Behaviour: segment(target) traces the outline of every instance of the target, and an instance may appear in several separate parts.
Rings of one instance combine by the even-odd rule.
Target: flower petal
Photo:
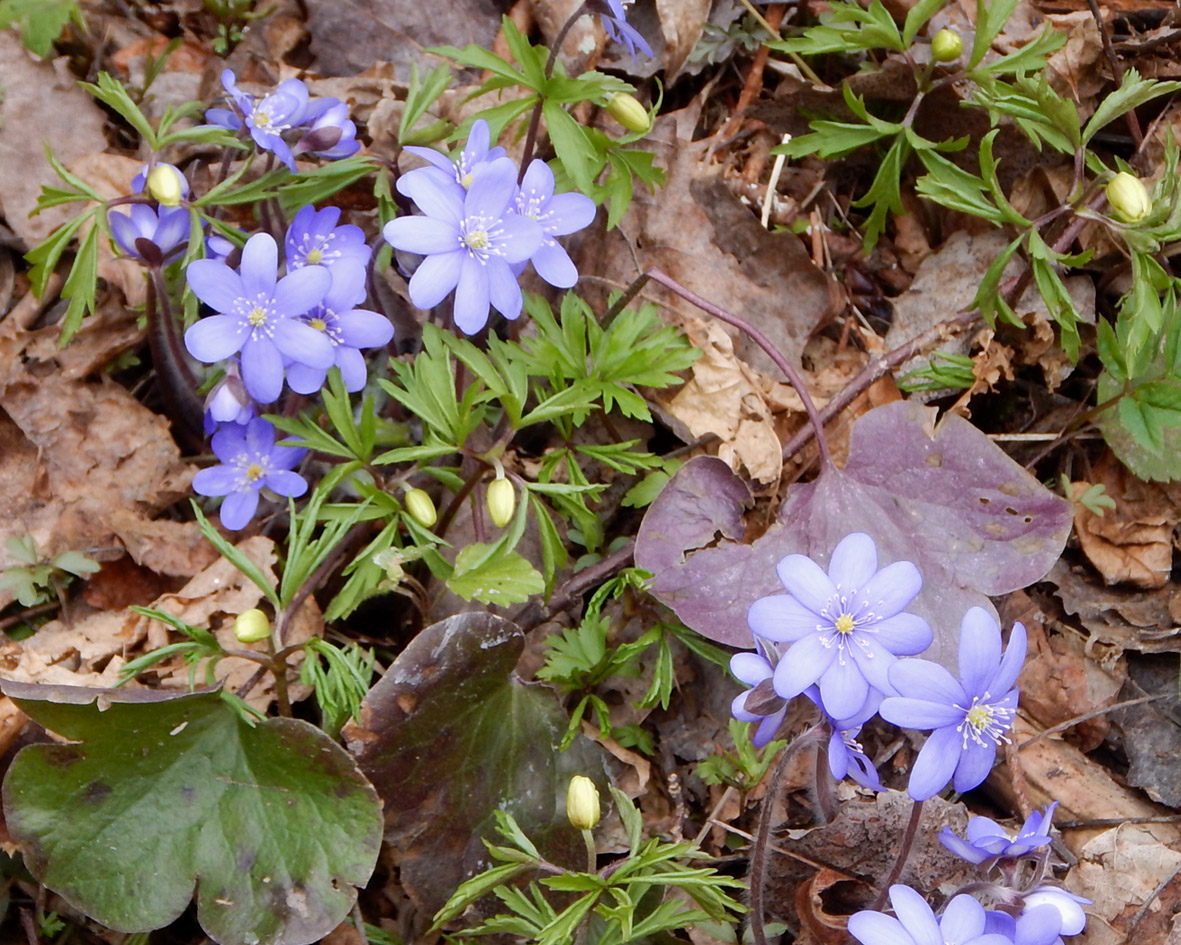
[[[969,736],[965,745],[961,740],[961,755],[955,770],[954,787],[958,793],[963,793],[982,784],[988,776],[995,762],[997,744],[983,735],[984,741],[982,745]]]
[[[192,481],[193,490],[201,495],[210,496],[223,496],[235,491],[240,484],[241,476],[237,470],[228,466],[218,466],[198,471]]]
[[[508,214],[499,220],[496,239],[496,245],[505,261],[511,264],[522,263],[537,253],[545,239],[544,231],[537,222],[528,218],[514,214]]]
[[[775,642],[795,642],[808,635],[817,633],[820,628],[820,620],[816,613],[809,611],[796,599],[787,595],[774,595],[756,600],[748,610],[747,621],[753,632],[759,636]]]
[[[273,346],[289,359],[315,368],[327,370],[335,363],[335,350],[330,340],[324,333],[297,319],[287,318],[278,321],[275,327],[273,339]]]
[[[394,327],[388,318],[378,313],[362,309],[354,309],[337,315],[337,323],[346,345],[356,348],[381,347],[389,343],[394,334]]]
[[[248,239],[242,251],[242,259],[239,271],[241,276],[243,293],[253,301],[259,297],[270,298],[276,284],[278,260],[277,246],[274,239],[267,233],[257,233]]]
[[[962,738],[955,728],[950,726],[936,729],[921,749],[913,767],[908,785],[908,792],[914,801],[926,800],[943,790],[951,779],[962,750]],[[886,699],[883,703],[883,710],[892,700]]]
[[[191,261],[186,270],[186,278],[195,295],[203,302],[219,313],[232,312],[243,297],[244,292],[241,277],[222,262],[208,259]]]
[[[926,660],[916,659],[898,660],[889,670],[889,680],[892,685],[902,696],[939,701],[945,704],[967,706],[971,701],[958,681],[943,666]]]
[[[985,912],[983,906],[977,900],[966,894],[954,896],[945,907],[938,923],[943,941],[962,943],[983,934],[985,925]]]
[[[1009,642],[996,672],[988,682],[989,691],[993,693],[1006,692],[1014,686],[1025,662],[1027,651],[1027,633],[1022,623],[1015,623],[1010,634]]]
[[[468,258],[468,254],[463,250],[450,253],[428,256],[419,266],[412,276],[408,287],[411,300],[417,308],[425,310],[438,305],[457,285],[464,259]]]
[[[490,301],[493,307],[507,318],[513,319],[519,316],[523,302],[522,292],[516,278],[507,263],[500,259],[489,259],[486,263],[486,270]]]
[[[490,302],[488,276],[484,266],[476,259],[469,255],[464,255],[461,264],[459,279],[456,291],[453,316],[455,325],[467,334],[473,334],[482,329],[487,322]]]
[[[988,854],[976,848],[973,844],[953,833],[946,825],[938,835],[938,839],[944,847],[957,856],[971,863],[978,864],[988,858]]]
[[[819,616],[837,592],[833,583],[826,573],[809,557],[799,554],[792,554],[781,560],[776,567],[777,574],[787,591],[794,597],[808,610]]]
[[[886,720],[900,727],[927,730],[960,724],[964,718],[964,710],[945,703],[905,697],[890,697],[883,700],[878,713]]]
[[[248,525],[256,512],[259,500],[259,492],[253,489],[232,493],[225,498],[220,510],[220,520],[222,525],[229,530],[239,530]]]
[[[876,546],[870,536],[864,533],[851,533],[841,540],[834,550],[830,559],[827,573],[834,584],[845,592],[864,587],[877,571],[877,555]]]
[[[593,221],[597,212],[597,208],[594,201],[582,194],[570,192],[556,195],[547,202],[540,222],[547,234],[553,236],[570,234],[589,226]]]
[[[473,179],[464,199],[464,218],[482,217],[488,220],[495,220],[505,215],[505,210],[515,198],[517,171],[515,163],[506,157],[478,164],[472,171]]]
[[[837,647],[825,645],[816,634],[804,638],[792,645],[789,651],[776,667],[774,675],[774,689],[783,699],[791,699],[818,680],[830,666],[836,656]]]
[[[962,620],[959,643],[959,673],[965,692],[972,697],[980,695],[986,690],[990,678],[995,674],[1001,659],[1001,638],[999,626],[993,616],[981,607],[972,607],[965,614]]]
[[[240,350],[245,336],[241,330],[238,320],[228,315],[215,315],[196,321],[186,332],[184,338],[186,348],[193,357],[205,363],[213,363],[229,357]]]
[[[241,364],[241,374],[248,393],[256,401],[264,404],[271,403],[277,399],[282,390],[283,382],[283,363],[278,350],[269,339],[251,339],[242,347]]]
[[[861,589],[861,598],[866,601],[875,616],[880,619],[891,617],[901,612],[917,595],[922,585],[921,576],[916,566],[908,561],[898,561],[878,571]]]
[[[891,683],[888,674],[890,667],[897,662],[897,658],[878,643],[872,634],[861,633],[851,651],[862,675],[871,687],[884,695],[897,696],[897,692]]]
[[[821,676],[819,682],[822,702],[827,713],[833,718],[844,718],[850,716],[864,705],[868,692],[869,686],[856,661],[847,653],[841,653]]]
[[[291,389],[297,393],[308,395],[318,393],[323,387],[326,381],[327,370],[314,368],[301,363],[292,363],[286,367],[287,382]]]
[[[898,919],[917,945],[944,945],[944,939],[940,932],[938,923],[930,906],[920,894],[908,886],[897,884],[890,887],[889,894],[890,900]]]
[[[273,470],[266,475],[264,480],[267,488],[282,496],[297,498],[301,496],[307,491],[308,485],[302,476],[290,470]]]
[[[411,171],[399,178],[395,189],[410,199],[428,216],[437,218],[458,227],[464,216],[464,203],[465,193],[455,178],[453,169],[450,173],[432,168],[422,168]]]
[[[773,675],[773,669],[768,661],[757,653],[751,652],[742,652],[730,657],[730,671],[738,680],[748,686],[755,686]]]
[[[315,265],[300,268],[284,277],[273,289],[273,303],[275,311],[281,316],[298,316],[319,305],[332,285],[332,275],[326,267]]]
[[[847,926],[849,933],[863,945],[914,945],[913,941],[896,918],[881,913],[866,910],[856,913],[849,918]]]
[[[402,216],[388,222],[383,230],[383,237],[394,247],[407,252],[429,255],[456,251],[461,245],[458,227],[450,221],[428,216]]]
[[[553,240],[546,240],[530,259],[538,275],[547,283],[558,288],[571,288],[579,281],[577,269],[565,249]]]
[[[898,656],[912,656],[923,652],[930,647],[933,640],[933,632],[926,620],[912,613],[903,612],[879,621],[867,627],[865,632],[870,635],[887,651]]]

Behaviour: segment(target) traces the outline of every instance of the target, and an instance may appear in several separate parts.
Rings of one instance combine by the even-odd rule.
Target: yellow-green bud
[[[1138,178],[1128,172],[1120,172],[1108,183],[1105,191],[1108,202],[1116,218],[1125,223],[1134,224],[1141,222],[1149,215],[1152,209],[1152,203],[1146,187]]]
[[[267,639],[271,630],[270,623],[266,615],[260,610],[256,608],[251,608],[238,615],[234,624],[234,634],[238,641],[246,644],[258,642]]]
[[[931,44],[932,59],[936,62],[950,62],[959,58],[963,49],[962,39],[958,33],[946,28],[939,31],[933,38]]]
[[[516,498],[515,488],[509,480],[504,478],[496,478],[487,488],[486,502],[491,520],[498,527],[504,527],[512,518],[515,510]]]
[[[161,205],[167,207],[175,207],[179,205],[182,195],[182,188],[178,173],[174,168],[166,165],[157,165],[150,172],[147,179],[147,191]]]
[[[600,804],[599,793],[593,781],[586,776],[576,775],[570,780],[566,801],[566,812],[571,825],[580,830],[591,830],[600,820]]]
[[[419,488],[415,488],[407,491],[405,495],[405,501],[406,509],[413,519],[425,528],[430,528],[437,522],[437,511],[429,493]]]
[[[607,109],[610,115],[623,127],[632,132],[641,133],[647,132],[651,126],[651,120],[648,111],[638,99],[628,93],[618,93],[608,101]]]

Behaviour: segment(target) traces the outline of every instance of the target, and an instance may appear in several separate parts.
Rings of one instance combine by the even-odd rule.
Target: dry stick
[[[799,750],[819,735],[827,725],[823,720],[799,735],[782,751],[767,785],[760,810],[755,839],[751,849],[749,871],[750,917],[749,928],[755,945],[767,945],[764,924],[765,903],[764,898],[766,869],[770,844],[771,823],[775,798],[779,795],[782,783],[788,764]]]
[[[757,328],[745,320],[717,306],[682,286],[661,270],[654,268],[647,270],[647,277],[659,283],[708,314],[740,330],[753,340],[772,360],[800,396],[813,429],[820,431],[817,438],[823,467],[827,468],[833,465],[827,441],[823,433],[822,419],[800,375],[771,341]]]
[[[1116,710],[1169,698],[1173,698],[1172,694],[1159,694],[1128,700],[1094,710],[1074,717],[1036,734],[1025,740],[1015,747],[1018,752],[1038,741],[1051,735],[1068,729],[1080,723]]]
[[[1117,85],[1122,85],[1124,73],[1124,69],[1116,54],[1110,37],[1103,21],[1102,14],[1097,0],[1087,0],[1090,11],[1100,34],[1104,52],[1112,69],[1113,77]],[[1129,131],[1138,150],[1142,146],[1144,139],[1143,133],[1134,109],[1130,109],[1124,117]]]

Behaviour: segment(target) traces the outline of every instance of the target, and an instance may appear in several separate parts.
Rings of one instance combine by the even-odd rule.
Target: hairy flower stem
[[[522,182],[533,157],[544,103],[544,96],[539,93],[539,98],[532,112],[523,149],[518,179],[518,185]],[[558,53],[573,24],[582,16],[588,12],[587,3],[583,1],[563,25],[552,44],[543,75],[547,80],[551,77]]]
[[[174,430],[185,449],[195,453],[201,450],[204,442],[203,427],[203,404],[196,392],[197,382],[189,366],[171,309],[161,266],[151,266],[149,270],[149,277],[146,308],[148,342],[159,387],[164,396],[174,423]]]
[[[287,662],[284,653],[277,652],[275,638],[282,629],[288,610],[281,611],[276,622],[276,631],[268,639],[268,650],[271,656],[271,672],[274,679],[277,705],[280,716],[286,718],[291,718],[292,714],[287,685]]]
[[[740,317],[726,311],[687,289],[659,269],[651,268],[643,275],[664,286],[710,315],[740,330],[753,340],[770,358],[784,375],[800,397],[810,422],[816,431],[822,466],[827,469],[833,465],[821,417],[800,375],[771,341],[756,327]]]
[[[914,844],[921,821],[924,801],[914,801],[909,821],[904,833],[896,860],[887,879],[881,886],[877,897],[872,907],[872,911],[881,911],[888,895],[890,887],[898,880],[905,866]]]
[[[783,778],[790,762],[799,751],[811,742],[823,738],[828,728],[827,723],[823,720],[799,735],[783,749],[768,781],[760,810],[756,834],[751,849],[749,863],[750,923],[749,928],[755,945],[768,945],[764,925],[765,902],[764,897],[767,863],[770,850],[770,838],[775,801],[781,791]]]

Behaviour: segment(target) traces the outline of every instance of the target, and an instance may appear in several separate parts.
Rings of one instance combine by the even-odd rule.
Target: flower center
[[[847,613],[842,613],[834,623],[834,627],[838,633],[846,636],[852,633],[855,628],[855,620],[853,616]]]
[[[957,727],[963,738],[963,745],[966,749],[969,739],[981,746],[1010,741],[1005,733],[1011,728],[1015,713],[1013,709],[988,703],[989,692],[982,696],[974,697],[972,705],[964,710],[964,720]]]
[[[320,263],[323,257],[322,249],[316,248],[309,251],[306,256],[306,261],[308,265],[316,265]]]
[[[245,471],[245,475],[248,480],[252,482],[256,481],[264,475],[264,468],[257,463],[251,463]]]
[[[326,331],[327,327],[327,324],[322,318],[313,317],[309,319],[308,324],[315,329],[322,332]]]
[[[465,234],[464,239],[465,244],[471,249],[478,251],[486,249],[489,243],[489,237],[487,231],[482,229],[477,229]]]
[[[458,176],[458,181],[465,190],[469,189],[474,179],[473,174],[469,171],[465,172],[461,172]]]
[[[268,319],[266,309],[256,306],[251,309],[247,315],[247,320],[251,326],[258,327],[266,325]]]

